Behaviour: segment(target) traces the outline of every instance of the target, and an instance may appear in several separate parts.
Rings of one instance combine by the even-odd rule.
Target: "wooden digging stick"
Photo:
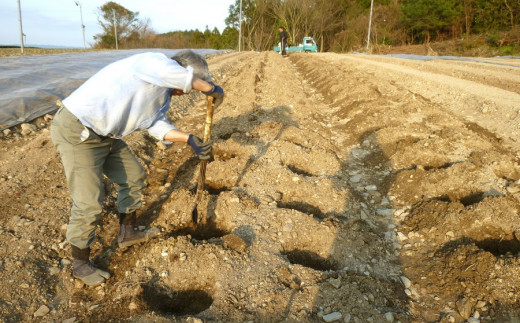
[[[206,171],[206,167],[208,160],[202,160],[200,163],[200,169],[197,187],[195,198],[194,206],[192,210],[192,220],[194,224],[198,224],[200,220],[198,214],[197,206],[201,199],[204,188]],[[204,144],[210,140],[211,133],[211,129],[213,117],[213,97],[208,96],[207,101],[207,109],[205,127],[203,140]]]

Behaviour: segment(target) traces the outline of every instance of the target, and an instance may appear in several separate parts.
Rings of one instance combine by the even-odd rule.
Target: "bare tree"
[[[311,21],[312,33],[315,37],[317,42],[319,42],[321,52],[325,51],[326,43],[326,37],[331,36],[344,24],[341,11],[338,9],[340,4],[338,0],[330,0],[328,1],[315,1],[313,8],[313,12]]]
[[[463,0],[463,6],[464,16],[465,22],[464,20],[465,26],[465,31],[466,35],[470,35],[471,31],[471,29],[474,13],[474,6],[475,0]]]
[[[509,13],[510,19],[511,30],[512,29],[513,29],[515,25],[514,21],[514,11],[510,4],[509,5],[508,0],[504,0],[504,3]]]
[[[117,34],[118,40],[124,40],[135,37],[135,33],[138,32],[139,25],[138,12],[131,11],[115,2],[110,1],[98,8],[98,21],[104,32],[93,37],[97,41],[95,46],[105,48],[114,46],[115,42],[114,25],[116,26],[118,35]],[[114,14],[115,16],[115,22],[114,19]]]
[[[273,13],[279,22],[286,28],[290,38],[294,43],[301,39],[311,31],[311,22],[316,0],[285,0],[283,1],[274,1],[273,9]]]
[[[276,20],[273,14],[273,3],[277,0],[243,0],[242,6],[243,8],[242,37],[246,48],[254,50],[266,50],[273,44],[275,36],[275,30]],[[240,14],[239,9],[240,0],[236,0],[235,4],[230,6],[229,11],[229,15],[226,21],[227,25],[238,30],[239,26],[239,18]]]

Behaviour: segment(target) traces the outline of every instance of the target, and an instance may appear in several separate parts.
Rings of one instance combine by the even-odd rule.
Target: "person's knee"
[[[131,182],[133,183],[133,185],[138,187],[142,189],[143,188],[146,186],[146,172],[143,167],[139,164],[139,167],[136,168],[135,176],[134,178]]]

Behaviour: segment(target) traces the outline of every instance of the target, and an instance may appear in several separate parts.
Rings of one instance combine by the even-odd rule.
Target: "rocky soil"
[[[414,61],[378,56],[323,54],[292,54],[287,59],[273,52],[233,52],[208,59],[214,79],[226,89],[226,102],[216,111],[213,129],[214,157],[208,165],[206,189],[198,210],[204,221],[196,227],[190,222],[199,163],[185,144],[161,145],[142,131],[125,138],[148,172],[148,185],[139,221],[142,226],[160,226],[163,235],[151,241],[122,250],[117,248],[116,186],[106,180],[105,216],[98,229],[98,240],[93,244],[94,264],[113,273],[104,285],[89,288],[71,276],[70,246],[64,238],[70,203],[61,163],[49,137],[51,115],[3,132],[0,142],[0,319],[6,322],[44,321],[57,322],[271,322],[275,321],[344,322],[500,322],[520,319],[520,159],[518,139],[520,120],[520,60],[513,59],[449,60]],[[205,97],[194,93],[174,101],[169,117],[180,129],[202,135],[205,116]]]

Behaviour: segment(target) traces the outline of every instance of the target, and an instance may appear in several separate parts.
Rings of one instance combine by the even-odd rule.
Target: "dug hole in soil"
[[[233,52],[208,59],[215,81],[226,90],[226,100],[215,113],[213,130],[214,156],[207,166],[206,190],[197,210],[204,221],[195,228],[190,221],[199,163],[186,144],[162,145],[141,131],[125,139],[148,172],[148,184],[138,224],[161,227],[161,237],[126,249],[117,249],[116,186],[106,180],[105,214],[92,247],[95,265],[109,271],[113,276],[101,286],[87,287],[71,276],[70,246],[64,238],[71,203],[59,157],[49,138],[50,115],[4,132],[0,145],[0,317],[7,322],[43,321],[64,322],[245,322],[301,321],[380,322],[509,322],[520,317],[518,298],[520,282],[520,224],[519,219],[520,177],[518,131],[520,120],[520,61],[494,58],[472,62],[444,61],[414,61],[375,56],[327,54],[292,54],[287,59],[273,52]],[[195,93],[175,100],[169,118],[182,130],[202,135],[205,117],[205,96]]]

